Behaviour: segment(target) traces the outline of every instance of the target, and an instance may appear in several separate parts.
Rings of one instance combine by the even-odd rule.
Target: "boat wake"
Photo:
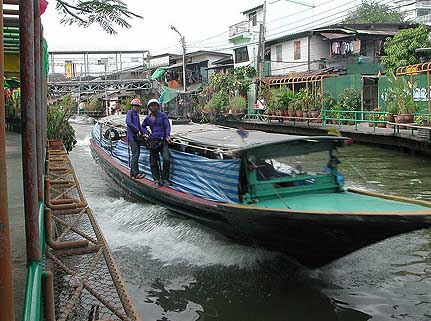
[[[112,250],[131,250],[136,251],[140,249],[147,252],[153,260],[157,260],[166,266],[180,264],[199,266],[209,266],[213,265],[234,266],[243,269],[252,269],[263,262],[272,260],[280,255],[279,253],[240,245],[234,243],[213,231],[206,228],[191,220],[178,216],[159,206],[140,203],[134,203],[124,199],[116,199],[108,200],[97,200],[92,206],[103,231]]]
[[[89,124],[94,124],[95,120],[94,118],[88,116],[74,115],[69,118],[68,122],[74,124],[78,124],[82,125]]]
[[[75,145],[75,147],[82,146],[90,146],[90,144],[91,136],[86,136],[85,138],[81,139],[77,139],[77,141]]]

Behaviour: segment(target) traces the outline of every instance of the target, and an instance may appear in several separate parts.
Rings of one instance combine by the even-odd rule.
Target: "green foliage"
[[[47,137],[49,140],[58,139],[62,140],[67,152],[70,152],[74,146],[76,142],[75,136],[75,132],[72,126],[68,122],[71,114],[69,109],[64,110],[66,111],[61,110],[61,106],[54,105],[48,106],[47,121]]]
[[[5,116],[8,121],[19,121],[21,118],[20,101],[19,97],[15,98],[12,98],[6,99],[5,104]]]
[[[325,109],[330,109],[337,103],[336,100],[330,93],[326,92],[325,92],[321,100],[322,107]]]
[[[362,2],[356,10],[350,12],[343,22],[346,23],[396,23],[403,22],[406,17],[406,13],[401,11],[386,4],[380,4],[381,1],[369,0],[363,0]]]
[[[96,97],[97,96],[92,96],[90,97],[89,97],[84,107],[85,110],[90,113],[102,113],[105,111],[105,107],[102,100]]]
[[[142,17],[128,10],[127,5],[121,0],[56,0],[56,8],[63,16],[61,20],[61,24],[69,25],[76,24],[84,27],[88,27],[94,23],[97,23],[105,31],[110,34],[117,34],[113,26],[115,25],[129,29],[131,26],[126,19],[137,18],[142,18]]]
[[[234,96],[236,97],[231,97],[229,100],[229,105],[232,112],[238,112],[247,108],[247,103],[245,98],[241,96]]]
[[[409,114],[414,112],[418,110],[418,105],[415,104],[413,98],[412,91],[416,85],[415,83],[411,83],[405,77],[401,76],[397,77],[393,73],[389,73],[387,76],[390,85],[386,94],[386,98],[385,100],[388,107],[388,112],[395,114]]]
[[[425,115],[415,115],[414,118],[414,122],[419,125],[424,125],[428,124],[429,118]]]
[[[214,94],[208,102],[205,107],[211,112],[214,113],[218,113],[222,111],[229,103],[229,97],[226,93],[220,92]]]
[[[395,35],[392,39],[387,40],[384,45],[386,56],[381,59],[387,71],[390,72],[395,73],[396,69],[400,67],[419,63],[420,62],[415,52],[416,48],[422,48],[429,47],[428,35],[429,31],[427,27],[423,25],[417,26],[419,27],[401,30],[399,34]],[[425,58],[431,59],[431,53],[424,53]]]
[[[345,89],[344,89],[343,93],[339,95],[339,105],[342,110],[356,111],[361,109],[361,95],[359,91],[353,88],[347,88]]]
[[[120,102],[120,106],[122,113],[127,113],[131,108],[131,100],[135,97],[129,96],[128,97],[122,98]]]
[[[271,89],[270,94],[270,98],[268,101],[268,109],[271,111],[279,110],[284,109],[288,109],[289,106],[292,106],[292,102],[296,100],[297,100],[297,95],[292,91],[288,88],[274,88],[276,89]]]
[[[315,98],[309,89],[305,88],[301,88],[297,94],[297,100],[300,101],[301,108],[300,109],[300,110],[307,111],[311,109],[313,109],[314,105]]]
[[[210,96],[216,93],[223,93],[229,97],[233,97],[235,95],[235,91],[239,91],[241,93],[248,91],[256,73],[255,69],[250,66],[243,67],[235,68],[230,70],[226,73],[217,73],[212,76],[207,89],[204,91]]]

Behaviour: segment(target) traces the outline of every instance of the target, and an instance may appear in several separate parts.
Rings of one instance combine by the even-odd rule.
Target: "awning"
[[[150,79],[153,80],[154,80],[164,75],[165,71],[166,71],[164,67],[161,67],[157,68],[151,76]]]
[[[16,80],[10,79],[6,79],[5,77],[4,82],[4,87],[7,88],[19,88],[20,86],[20,82]]]
[[[198,91],[203,87],[203,83],[195,83],[187,87],[187,92],[189,93]]]
[[[161,95],[160,96],[159,100],[162,105],[163,105],[169,102],[178,96],[179,92],[178,90],[165,87],[165,88]]]
[[[183,65],[181,61],[180,63],[178,63],[171,65],[167,67],[164,68],[168,69],[171,69],[179,67],[182,67]],[[208,60],[197,61],[197,62],[186,63],[186,66],[188,66],[202,63],[203,62],[207,62],[210,60],[206,59]]]
[[[389,36],[393,36],[399,33],[399,31],[395,30],[366,30],[358,29],[356,30],[358,34],[374,35]]]
[[[352,34],[333,33],[322,32],[321,35],[326,38],[331,40],[336,39],[340,39],[345,38],[352,37]]]

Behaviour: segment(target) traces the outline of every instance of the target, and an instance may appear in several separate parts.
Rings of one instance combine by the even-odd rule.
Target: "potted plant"
[[[377,118],[379,122],[377,122],[377,127],[382,128],[386,128],[386,126],[387,116],[384,114],[379,114]]]
[[[412,83],[402,76],[398,77],[391,73],[387,75],[390,86],[387,93],[386,101],[392,112],[397,111],[397,116],[394,120],[398,123],[412,123],[414,119],[413,112],[417,110],[418,106],[414,102],[412,92],[415,86],[415,83]]]
[[[296,117],[295,107],[296,105],[296,100],[291,100],[288,105],[288,116],[292,118],[289,118],[289,120],[292,120],[295,119],[291,117]]]
[[[319,117],[320,113],[319,105],[320,106],[321,106],[323,97],[322,96],[319,92],[317,95],[313,95],[313,101],[312,105],[309,109],[309,115],[307,115],[311,118],[313,118],[312,122],[319,122],[320,119],[316,119]]]
[[[341,110],[347,111],[351,111],[352,112],[347,112],[342,114],[341,117],[348,119],[347,124],[354,124],[356,119],[354,111],[359,111],[361,106],[361,96],[359,91],[353,88],[346,88],[343,92],[339,97],[339,104],[341,108]]]
[[[48,106],[47,121],[47,136],[50,146],[55,149],[61,148],[61,144],[63,144],[67,152],[71,151],[76,143],[75,132],[72,126],[68,122],[70,115],[70,109],[62,110],[64,109],[57,105]]]

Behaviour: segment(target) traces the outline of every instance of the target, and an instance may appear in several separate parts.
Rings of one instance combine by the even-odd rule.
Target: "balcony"
[[[415,18],[415,21],[418,23],[427,24],[431,24],[431,15],[422,15],[424,16],[419,16]]]
[[[416,3],[416,7],[417,9],[424,8],[431,8],[431,0],[417,0]]]
[[[229,38],[234,38],[239,35],[243,34],[250,31],[249,23],[250,22],[246,20],[233,25],[229,27]]]

